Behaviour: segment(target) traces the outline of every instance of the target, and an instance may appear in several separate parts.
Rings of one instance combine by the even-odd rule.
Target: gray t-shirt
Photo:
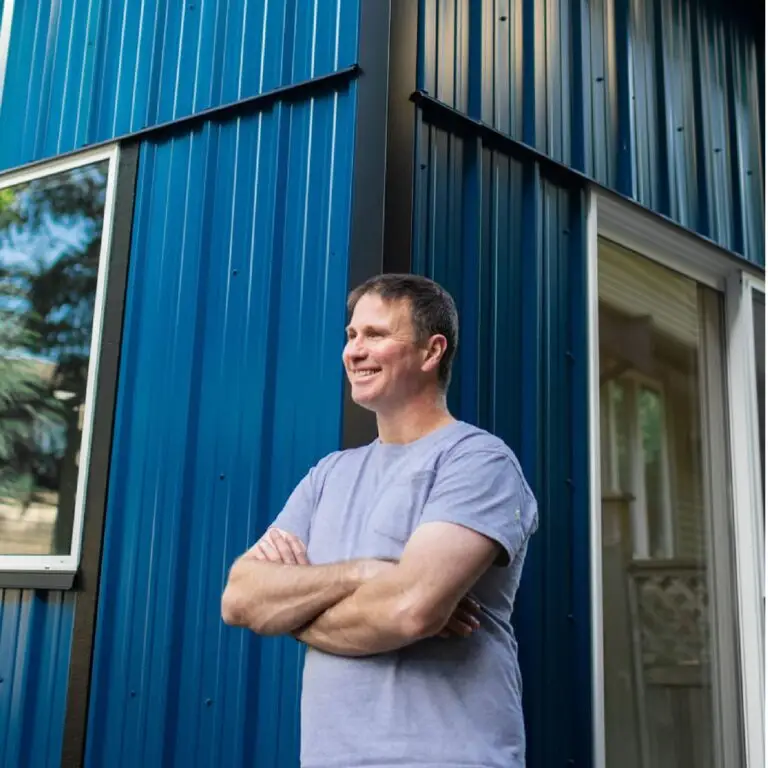
[[[375,442],[358,449],[334,453],[320,461],[299,484],[273,525],[299,536],[307,546],[310,563],[321,564],[363,557],[399,558],[411,533],[423,522],[438,521],[456,523],[486,535],[501,544],[503,555],[480,579],[471,592],[481,605],[481,628],[468,638],[428,639],[395,652],[360,658],[346,658],[308,649],[303,676],[301,763],[304,768],[450,768],[516,768],[524,766],[525,743],[517,646],[510,620],[529,537],[539,522],[535,499],[511,450],[497,437],[463,422],[455,422],[405,446]]]

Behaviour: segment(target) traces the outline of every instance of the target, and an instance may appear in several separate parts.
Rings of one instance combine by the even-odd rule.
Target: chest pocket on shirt
[[[405,543],[419,522],[422,511],[434,483],[436,473],[432,469],[411,474],[389,482],[381,490],[381,494],[372,511],[369,520],[370,525],[374,532],[401,544]]]

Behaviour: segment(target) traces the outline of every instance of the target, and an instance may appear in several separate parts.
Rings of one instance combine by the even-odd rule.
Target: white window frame
[[[14,0],[4,0],[2,14],[0,17],[0,109],[2,108],[4,88],[6,77],[8,56],[9,58],[12,22],[14,11]]]
[[[734,557],[744,752],[747,768],[761,768],[765,764],[764,731],[764,676],[754,672],[763,669],[763,635],[761,617],[763,608],[762,533],[755,525],[762,526],[762,499],[760,491],[759,451],[751,452],[752,462],[744,462],[744,446],[757,446],[757,405],[754,393],[755,370],[751,288],[757,287],[764,292],[764,272],[710,242],[631,202],[601,188],[590,187],[587,229],[587,289],[589,346],[590,438],[591,591],[593,743],[594,768],[606,768],[603,654],[602,546],[598,296],[598,238],[605,238],[720,292],[724,296],[726,348],[723,353],[727,368],[730,469],[735,546],[738,555]]]
[[[70,552],[66,555],[0,555],[0,586],[45,586],[51,588],[70,588],[80,563],[84,519],[94,422],[94,399],[101,353],[106,291],[114,223],[116,189],[120,150],[117,143],[109,146],[76,154],[63,159],[38,164],[20,171],[0,174],[0,190],[102,161],[108,161],[107,180],[93,319],[88,373],[87,377],[72,536]]]

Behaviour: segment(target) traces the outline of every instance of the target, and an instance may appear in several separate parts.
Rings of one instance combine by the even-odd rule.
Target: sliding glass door
[[[606,765],[627,768],[697,768],[742,766],[743,755],[733,531],[730,492],[723,294],[603,239],[598,250],[599,342],[599,378],[604,719]]]

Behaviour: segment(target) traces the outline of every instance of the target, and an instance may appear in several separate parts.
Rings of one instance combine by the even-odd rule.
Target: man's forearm
[[[436,633],[441,627],[433,623],[430,618],[421,616],[409,594],[400,588],[395,579],[384,577],[364,584],[351,595],[328,608],[307,625],[294,634],[297,639],[319,650],[336,655],[349,656],[365,656],[396,650]]]
[[[324,611],[353,593],[363,580],[358,563],[353,561],[321,566],[285,565],[261,561],[247,555],[242,557],[233,565],[222,600],[222,616],[227,624],[249,628],[258,634],[275,635],[292,632],[315,618]]]

